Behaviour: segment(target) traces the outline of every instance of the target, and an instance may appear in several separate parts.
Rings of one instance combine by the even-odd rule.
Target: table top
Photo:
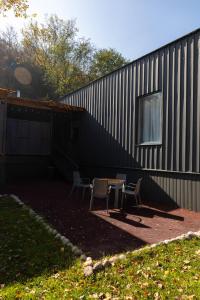
[[[107,180],[108,181],[108,185],[116,185],[114,186],[119,185],[123,185],[125,181],[126,180],[114,178],[102,178],[100,179]]]

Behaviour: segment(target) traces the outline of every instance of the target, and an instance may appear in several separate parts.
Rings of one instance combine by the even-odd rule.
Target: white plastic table
[[[115,195],[114,208],[119,208],[119,190],[122,189],[123,185],[125,182],[125,180],[114,178],[103,178],[107,180],[108,180],[108,185],[112,187],[110,188],[115,190]]]

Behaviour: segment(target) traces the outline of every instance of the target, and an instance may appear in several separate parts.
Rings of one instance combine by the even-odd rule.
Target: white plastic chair
[[[82,188],[82,200],[83,200],[85,196],[85,192],[87,188],[90,188],[90,179],[88,178],[81,178],[80,176],[80,172],[78,171],[73,171],[73,183],[72,188],[69,195],[69,199],[71,197],[73,193],[76,188]]]
[[[128,185],[123,185],[122,192],[122,206],[123,208],[123,203],[125,197],[126,199],[127,195],[132,196],[134,197],[136,202],[136,206],[140,206],[138,205],[142,204],[141,197],[141,183],[143,178],[140,178],[137,182],[136,184],[132,183],[126,184]]]
[[[108,180],[104,179],[102,179],[94,178],[91,187],[91,193],[90,206],[90,210],[92,210],[93,203],[95,198],[105,199],[106,200],[106,204],[107,214],[108,212],[108,204],[109,200],[110,188],[108,184]]]

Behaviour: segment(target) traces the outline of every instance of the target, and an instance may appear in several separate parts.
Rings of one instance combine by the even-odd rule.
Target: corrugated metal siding
[[[15,155],[13,154],[28,155],[47,155],[51,153],[51,123],[47,122],[41,122],[25,120],[15,119],[11,118],[7,118],[6,147],[6,154],[10,154]]]
[[[149,177],[152,181],[151,183],[152,187],[152,194],[146,195],[147,200],[149,195],[153,199],[155,199],[155,197],[161,201],[170,200],[175,201],[178,206],[197,211],[200,211],[200,203],[199,199],[200,189],[200,178],[195,178],[194,176],[185,174],[186,175],[168,174],[150,174]]]
[[[183,172],[200,172],[200,163],[199,159],[200,147],[200,35],[199,31],[194,34],[186,37],[130,64],[116,71],[65,97],[63,102],[73,105],[77,105],[86,108],[93,122],[93,128],[84,125],[85,132],[82,131],[83,139],[89,141],[89,147],[86,146],[82,147],[83,159],[84,160],[84,151],[90,151],[95,148],[95,143],[103,142],[102,150],[110,150],[106,153],[105,162],[112,162],[124,167],[135,167]],[[138,118],[137,113],[138,97],[158,90],[162,91],[163,97],[163,112],[162,145],[142,146],[137,146],[137,126]],[[84,120],[89,126],[89,117]],[[91,134],[96,134],[96,138],[91,139]],[[99,151],[97,151],[95,159],[99,158]]]

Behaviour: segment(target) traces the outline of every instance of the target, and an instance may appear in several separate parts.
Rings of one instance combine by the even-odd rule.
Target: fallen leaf
[[[183,261],[185,264],[189,264],[191,262],[189,260],[185,260]]]

